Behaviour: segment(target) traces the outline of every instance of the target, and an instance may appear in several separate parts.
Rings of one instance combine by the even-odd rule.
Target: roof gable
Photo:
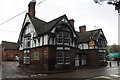
[[[59,25],[63,23],[63,24],[67,24],[73,33],[74,35],[74,37],[78,37],[78,34],[77,36],[76,32],[74,28],[70,23],[66,15],[64,15],[60,17],[50,22],[51,23],[52,22],[56,23],[50,27],[53,27],[49,30],[53,33],[54,33],[56,29],[56,25],[58,27],[57,25]],[[65,29],[65,28],[64,27],[64,29]]]
[[[30,24],[31,23],[33,26],[35,30],[38,35],[42,35],[46,33],[48,33],[52,31],[54,28],[60,21],[64,21],[67,22],[71,26],[70,28],[71,28],[71,30],[74,32],[74,36],[76,36],[77,35],[73,27],[72,27],[72,25],[70,24],[69,20],[68,20],[66,15],[63,15],[55,19],[54,19],[52,21],[49,22],[46,22],[35,17],[32,17],[29,15],[29,13],[26,13],[25,17],[19,37],[18,42],[21,41],[21,38],[23,36],[23,33],[25,28],[25,25]],[[31,22],[29,23],[29,22]],[[28,19],[27,18],[28,18]]]
[[[61,16],[51,21],[46,23],[46,24],[41,27],[41,28],[43,30],[39,31],[38,32],[39,35],[49,32],[53,29],[53,26],[54,28],[56,24],[61,20],[64,15],[62,16]]]
[[[2,44],[1,42],[2,48],[3,46],[5,50],[17,50],[18,45],[16,45],[18,44],[14,42],[2,41]]]
[[[92,39],[93,40],[98,40],[98,38],[100,34],[104,35],[104,34],[102,30],[103,29],[95,29],[97,30],[93,30],[84,32],[77,32],[77,33],[79,37],[77,40],[77,43],[81,43],[88,42]],[[105,39],[106,41],[106,38]]]

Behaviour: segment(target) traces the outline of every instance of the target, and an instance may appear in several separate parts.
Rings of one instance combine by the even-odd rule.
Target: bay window
[[[57,51],[57,55],[56,53],[57,57],[57,64],[70,64],[70,52],[68,51],[64,51],[60,50],[62,51]]]
[[[70,43],[70,33],[64,32],[57,32],[56,34],[56,38],[57,44],[62,44],[69,45]]]

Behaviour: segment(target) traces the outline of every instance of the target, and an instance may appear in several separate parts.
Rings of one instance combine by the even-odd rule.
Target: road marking
[[[100,76],[98,77],[93,77],[96,78],[101,78],[112,79],[110,77],[104,76]]]
[[[109,75],[115,77],[120,77],[120,75],[113,74]]]

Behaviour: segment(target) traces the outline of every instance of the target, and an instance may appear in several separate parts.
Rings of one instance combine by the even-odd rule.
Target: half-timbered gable
[[[86,57],[86,58],[80,61],[85,61],[85,63],[83,62],[81,62],[81,64],[88,65],[103,65],[103,64],[105,60],[106,55],[106,51],[107,41],[102,30],[103,29],[99,29],[88,31],[84,30],[83,25],[82,27],[82,31],[84,32],[77,32],[77,33],[79,37],[77,40],[78,49],[81,50],[77,53],[80,55],[81,59],[84,57],[82,56]]]
[[[105,49],[106,45],[107,45],[107,41],[102,30],[103,29],[95,29],[97,30],[88,31],[81,33],[83,32],[77,32],[77,33],[79,37],[77,40],[78,46],[78,48],[83,49]],[[91,47],[90,43],[92,40],[93,44]]]
[[[33,1],[29,3],[29,9],[31,9],[27,11],[31,11],[27,13],[26,14],[22,27],[19,37],[18,42],[20,51],[24,54],[21,54],[20,61],[20,65],[24,65],[28,64],[32,67],[42,67],[39,69],[43,70],[46,69],[44,70],[52,69],[63,68],[67,66],[67,69],[69,66],[69,68],[74,66],[74,58],[76,46],[77,46],[76,41],[77,37],[78,37],[75,30],[74,29],[73,22],[72,25],[70,19],[69,21],[66,15],[63,15],[57,18],[52,20],[53,21],[46,22],[35,17],[34,13],[34,7],[30,7],[31,6],[35,5],[36,2]],[[32,13],[30,13],[32,11],[33,11],[33,15]],[[35,64],[38,63],[38,65]]]

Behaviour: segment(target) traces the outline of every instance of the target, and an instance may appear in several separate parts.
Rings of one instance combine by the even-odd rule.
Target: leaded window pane
[[[57,64],[70,64],[70,52],[62,51],[57,51]]]

